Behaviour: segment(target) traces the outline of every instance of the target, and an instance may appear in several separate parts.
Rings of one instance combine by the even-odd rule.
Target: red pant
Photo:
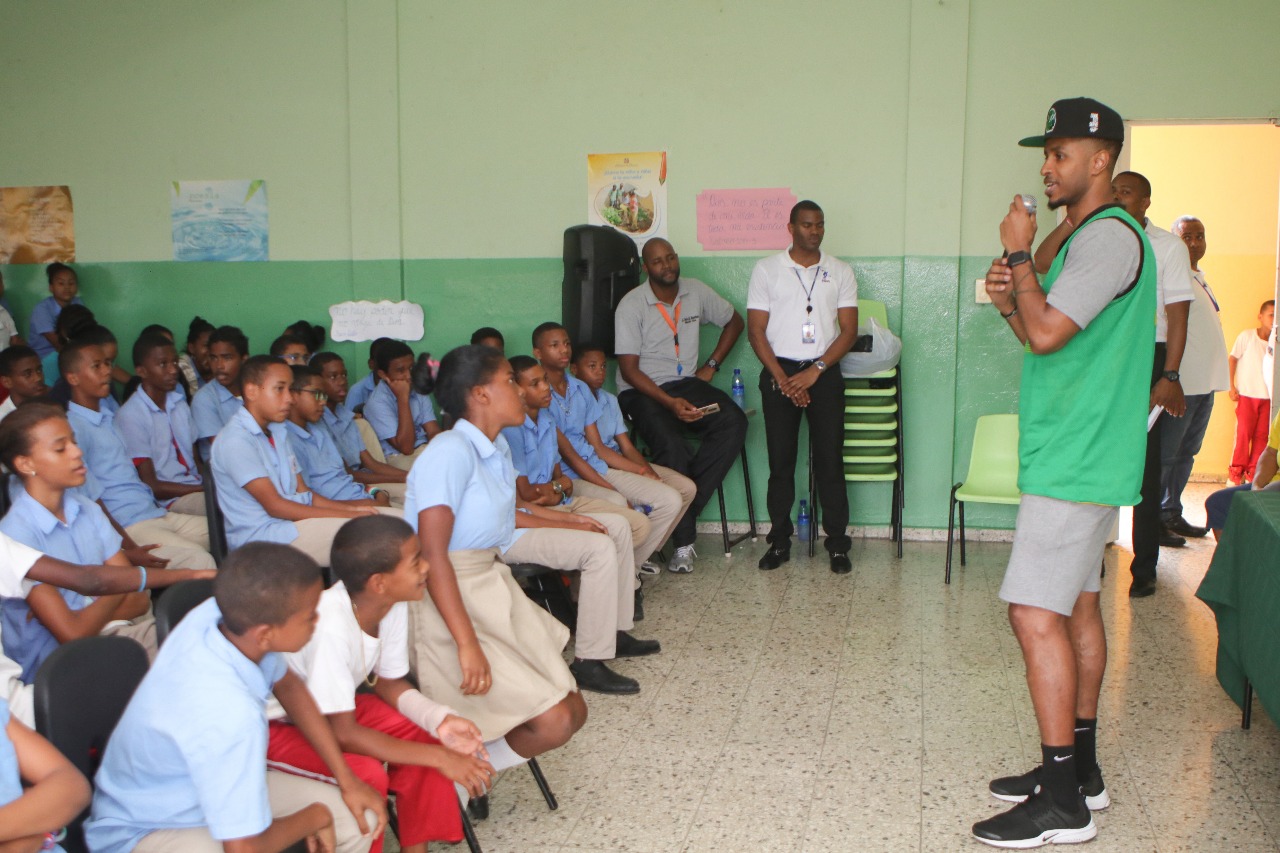
[[[1236,412],[1237,422],[1235,444],[1230,469],[1230,479],[1242,482],[1251,482],[1254,476],[1257,461],[1267,445],[1270,422],[1270,403],[1268,399],[1242,396],[1238,399]]]
[[[395,793],[400,843],[405,846],[434,841],[456,842],[462,839],[460,804],[453,784],[435,769],[416,765],[384,764],[375,758],[344,752],[344,759],[355,775],[385,796],[390,792]],[[273,768],[308,776],[318,775],[331,782],[330,771],[297,727],[284,722],[271,722],[267,759]],[[361,694],[356,696],[355,718],[360,725],[404,740],[438,745],[438,740],[374,695]],[[380,836],[373,844],[370,853],[381,853],[384,840]]]

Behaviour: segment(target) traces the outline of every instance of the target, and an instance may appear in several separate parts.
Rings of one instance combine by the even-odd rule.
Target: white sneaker
[[[673,556],[668,565],[668,571],[675,573],[691,573],[693,570],[693,561],[696,556],[696,552],[693,545],[689,545],[676,548]]]
[[[642,575],[647,575],[652,576],[660,574],[661,570],[660,564],[652,560],[647,560],[640,566],[639,573]]]

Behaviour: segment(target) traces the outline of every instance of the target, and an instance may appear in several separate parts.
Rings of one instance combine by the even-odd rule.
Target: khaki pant
[[[649,535],[635,540],[636,565],[641,564],[662,547],[696,496],[696,487],[692,480],[670,469],[655,465],[654,470],[662,479],[662,483],[640,475],[609,468],[604,477],[617,491],[607,490],[581,480],[575,481],[575,493],[588,497],[599,497],[626,505],[648,504],[651,508],[648,518],[650,526]]]
[[[402,509],[404,505],[407,487],[406,483],[396,483],[380,483],[374,484],[374,487],[385,491],[389,494],[391,501],[391,506]]]
[[[587,483],[588,490],[607,495],[617,495],[617,501],[603,497],[578,495],[579,486],[584,485],[581,481],[575,481],[574,486],[575,496],[567,503],[553,508],[560,511],[596,516],[600,514],[616,515],[626,520],[630,528],[630,542],[626,558],[637,573],[643,560],[648,558],[648,554],[640,555],[640,548],[635,545],[648,539],[651,532],[651,525],[648,517],[643,513],[630,508],[619,493],[599,488]]]
[[[168,511],[174,513],[204,517],[207,513],[203,491],[185,495],[173,501],[168,507]]]
[[[311,557],[320,566],[329,566],[333,540],[340,528],[352,519],[348,518],[312,518],[294,522],[299,536],[289,544]],[[378,512],[403,519],[403,513],[400,509],[379,507]]]
[[[160,545],[152,553],[161,558],[169,560],[172,568],[215,569],[216,564],[209,552],[209,538],[207,522],[204,516],[167,512],[164,516],[138,522],[124,529],[138,545]]]
[[[559,570],[580,572],[576,634],[576,655],[582,659],[607,660],[616,656],[616,632],[633,628],[635,573],[630,563],[632,551],[629,526],[620,516],[613,514],[591,515],[609,529],[609,535],[559,528],[528,528],[501,557],[505,564],[531,563]]]
[[[355,422],[365,448],[376,461],[385,463],[387,460],[384,452],[373,428],[365,418],[357,418]]]
[[[131,621],[120,621],[109,623],[99,632],[99,636],[120,636],[132,639],[140,644],[146,652],[150,661],[154,662],[158,649],[155,618],[150,612]]]
[[[372,837],[361,837],[355,819],[343,801],[340,791],[335,785],[274,770],[265,770],[272,817],[279,818],[293,814],[313,803],[322,803],[333,816],[338,853],[365,853],[372,843]],[[213,839],[206,826],[197,828],[158,830],[145,835],[133,849],[139,853],[223,853],[223,844]]]
[[[409,454],[396,454],[385,457],[386,464],[406,471],[410,470],[417,459],[425,450],[428,445],[424,444],[414,449],[413,453]]]

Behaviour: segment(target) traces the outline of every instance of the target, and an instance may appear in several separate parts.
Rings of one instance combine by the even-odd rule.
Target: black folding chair
[[[48,657],[37,672],[34,684],[35,728],[60,751],[91,783],[105,751],[108,739],[119,721],[129,701],[148,669],[147,655],[142,646],[132,639],[112,636],[93,636],[64,643]],[[89,813],[87,807],[67,828],[67,835],[62,844],[67,853],[87,853],[82,826]]]
[[[202,482],[210,544],[209,550],[218,567],[222,566],[229,550],[227,542],[224,516],[218,502],[216,486],[210,464],[201,462],[199,466]]]
[[[188,612],[213,595],[213,581],[208,579],[184,581],[169,587],[164,595],[155,605],[154,612],[157,631],[157,643],[162,645],[170,633]]]

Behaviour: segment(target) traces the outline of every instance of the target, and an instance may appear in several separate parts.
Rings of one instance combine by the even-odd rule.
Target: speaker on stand
[[[580,225],[567,228],[564,233],[564,277],[562,291],[562,322],[574,343],[590,342],[603,347],[608,355],[614,355],[614,313],[621,298],[640,283],[640,259],[634,240],[613,228],[605,226]]]

